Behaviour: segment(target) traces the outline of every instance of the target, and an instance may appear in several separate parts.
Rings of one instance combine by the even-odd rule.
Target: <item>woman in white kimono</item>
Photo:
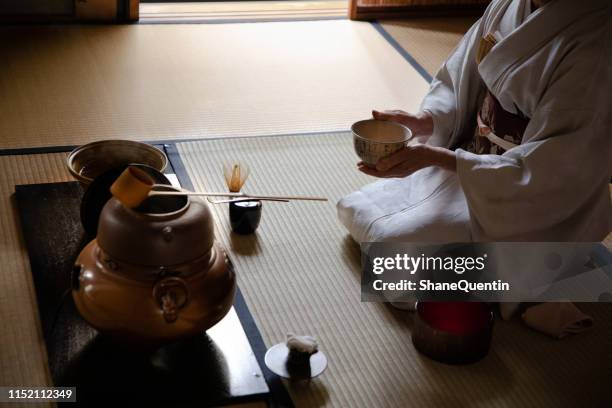
[[[345,197],[338,204],[339,218],[358,242],[379,241],[463,242],[471,241],[601,241],[612,227],[612,210],[608,185],[612,172],[611,95],[611,18],[609,1],[536,0],[496,0],[491,3],[483,16],[468,32],[436,75],[418,113],[414,115],[399,111],[374,112],[374,118],[401,122],[411,128],[416,136],[426,139],[426,143],[413,145],[379,162],[375,170],[359,165],[362,172],[385,178]]]

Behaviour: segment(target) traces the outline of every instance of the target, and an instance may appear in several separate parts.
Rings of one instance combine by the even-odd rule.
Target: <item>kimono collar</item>
[[[493,47],[478,66],[479,73],[489,89],[494,92],[499,92],[505,77],[513,68],[521,63],[540,49],[560,32],[573,22],[592,11],[602,7],[602,2],[591,0],[577,2],[573,0],[553,0],[533,12],[531,16],[516,29]],[[507,7],[509,3],[505,3],[492,17],[490,24],[485,24],[485,36],[496,28],[500,12],[508,11]]]

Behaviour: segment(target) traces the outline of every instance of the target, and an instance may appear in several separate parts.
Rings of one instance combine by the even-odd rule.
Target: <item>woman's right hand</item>
[[[381,111],[373,110],[372,113],[374,119],[398,122],[410,128],[414,136],[430,136],[433,131],[433,120],[431,115],[426,112],[419,113],[415,115],[401,110],[389,110]]]

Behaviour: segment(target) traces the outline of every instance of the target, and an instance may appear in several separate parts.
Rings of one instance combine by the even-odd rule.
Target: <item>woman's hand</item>
[[[372,176],[384,178],[398,178],[405,177],[421,169],[431,166],[438,166],[450,171],[456,171],[456,157],[454,152],[444,148],[436,147],[424,144],[415,144],[403,148],[397,152],[387,157],[380,160],[377,164],[375,169],[367,166],[362,162],[358,162],[358,169],[362,172]]]
[[[430,114],[426,112],[422,112],[417,114],[411,114],[401,110],[393,110],[379,111],[373,110],[372,113],[374,119],[392,121],[400,123],[410,128],[414,136],[428,136],[432,134],[433,130],[433,120]]]

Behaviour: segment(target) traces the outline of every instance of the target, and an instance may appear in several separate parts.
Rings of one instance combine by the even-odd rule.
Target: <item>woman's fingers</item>
[[[363,172],[362,173],[376,177],[385,177],[384,172],[382,172],[374,168],[368,166],[362,162],[359,162],[357,166],[359,171]]]
[[[358,166],[358,170],[365,174],[376,177],[383,178],[390,177],[385,174],[387,173],[381,172],[379,171],[374,168],[369,167],[364,165],[359,167]]]
[[[415,114],[411,114],[402,110],[389,110],[381,111],[373,110],[372,115],[374,119],[381,120],[394,121],[409,127],[412,131],[413,136],[428,136],[432,134],[434,126],[432,116],[429,112],[422,112]]]
[[[401,122],[402,118],[409,114],[405,111],[399,110],[389,110],[381,111],[373,110],[372,113],[373,118],[379,120],[387,120]]]
[[[405,177],[415,172],[419,168],[415,168],[411,165],[406,163],[406,164],[394,167],[394,168],[388,171],[380,171],[376,169],[365,166],[357,168],[363,173],[372,176],[380,178],[398,178]]]
[[[358,165],[358,170],[365,174],[376,177],[383,178],[395,178],[408,176],[418,169],[418,167],[416,167],[411,163],[405,162],[386,171],[382,171],[375,168],[368,167],[364,164]]]
[[[376,165],[376,169],[380,171],[387,171],[394,167],[399,165],[404,162],[410,159],[411,154],[411,150],[409,147],[405,147],[400,150],[378,161]]]
[[[365,174],[377,177],[381,177],[377,174],[379,173],[377,170],[364,165],[362,166],[358,166],[358,170]]]
[[[456,170],[456,159],[453,151],[441,148],[437,148],[424,144],[416,144],[407,146],[387,157],[382,159],[376,164],[376,168],[369,168],[362,162],[358,162],[358,169],[364,173],[377,177],[389,178],[390,177],[405,177],[423,168],[430,166],[437,165],[452,171]]]

